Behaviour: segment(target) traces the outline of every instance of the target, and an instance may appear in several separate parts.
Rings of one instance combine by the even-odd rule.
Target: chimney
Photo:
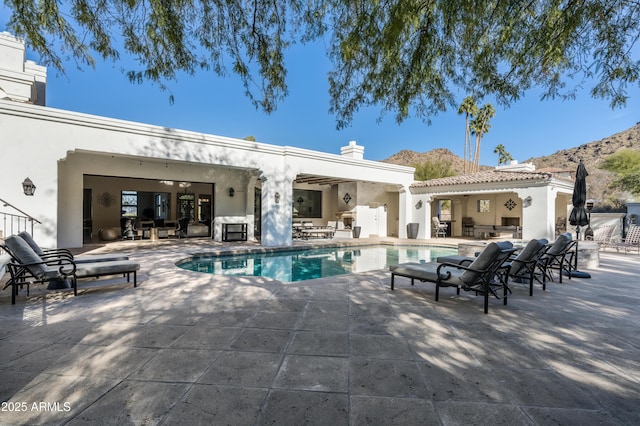
[[[364,147],[357,145],[356,141],[350,141],[348,146],[341,147],[341,156],[362,160],[364,156]]]

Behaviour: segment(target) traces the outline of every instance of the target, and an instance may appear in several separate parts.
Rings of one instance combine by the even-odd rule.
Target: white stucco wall
[[[4,166],[0,171],[0,178],[3,183],[3,197],[43,223],[36,236],[43,245],[66,247],[82,246],[82,209],[83,175],[88,174],[210,183],[215,184],[214,215],[252,222],[253,184],[259,180],[262,192],[262,245],[290,245],[292,240],[291,223],[291,206],[293,181],[298,173],[315,174],[356,181],[368,181],[396,187],[408,186],[413,179],[413,168],[350,158],[290,147],[284,147],[172,129],[7,101],[0,101],[0,126],[3,143],[19,148],[4,151]],[[27,197],[22,194],[21,183],[28,175],[37,187],[35,196]],[[363,187],[364,194],[359,194],[356,183],[351,205],[355,206],[359,197],[369,200],[368,191]],[[232,198],[225,195],[232,185],[238,194]],[[279,203],[274,202],[276,192],[280,195]],[[363,228],[369,228],[370,224],[360,223]]]

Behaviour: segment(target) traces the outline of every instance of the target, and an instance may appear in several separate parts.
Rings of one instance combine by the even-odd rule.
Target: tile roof
[[[553,177],[551,173],[537,172],[507,171],[502,171],[491,170],[465,175],[461,175],[423,181],[414,182],[410,187],[414,188],[431,187],[457,185],[469,184],[488,183],[523,181],[542,181],[549,180]]]

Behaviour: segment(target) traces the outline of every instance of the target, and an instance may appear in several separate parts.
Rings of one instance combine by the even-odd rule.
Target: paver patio
[[[577,424],[640,425],[640,304],[639,255],[601,252],[601,266],[588,278],[549,284],[545,293],[537,286],[529,298],[527,285],[515,284],[507,306],[492,298],[489,315],[482,313],[482,298],[464,292],[456,297],[454,289],[444,289],[439,302],[434,302],[434,286],[426,283],[411,287],[409,281],[399,278],[392,293],[388,271],[378,271],[286,284],[264,278],[216,276],[178,269],[173,264],[191,253],[223,247],[205,239],[164,242],[123,242],[104,247],[97,251],[124,251],[141,264],[138,289],[118,278],[109,286],[80,286],[77,298],[70,292],[47,292],[35,285],[28,300],[22,291],[15,306],[11,306],[9,290],[0,293],[0,424],[115,424],[348,425]]]

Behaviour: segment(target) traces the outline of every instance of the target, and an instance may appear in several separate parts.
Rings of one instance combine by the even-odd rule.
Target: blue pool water
[[[405,262],[431,261],[440,256],[457,254],[457,249],[445,247],[427,246],[379,246],[340,247],[251,254],[232,256],[196,256],[177,262],[177,266],[188,270],[212,274],[238,276],[249,276],[266,277],[285,282],[292,282],[374,270],[385,269],[390,265]]]

